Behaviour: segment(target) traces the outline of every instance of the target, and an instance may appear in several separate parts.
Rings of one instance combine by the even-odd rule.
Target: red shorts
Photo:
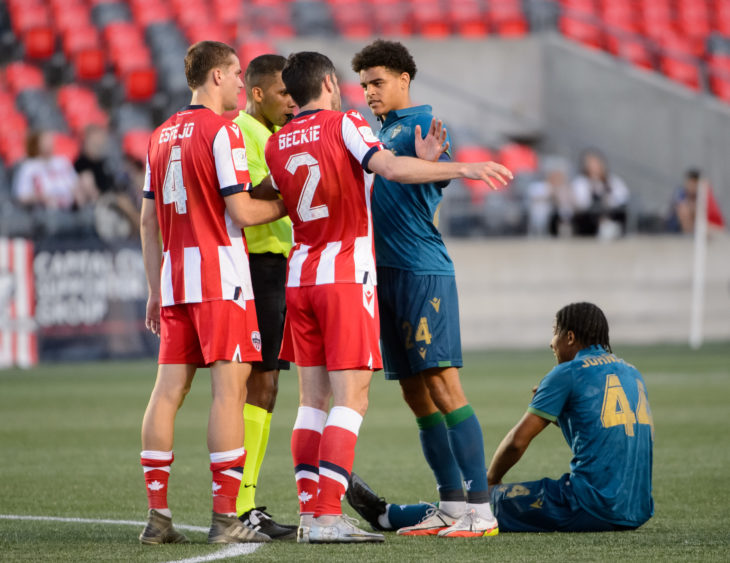
[[[382,369],[382,361],[379,345],[379,314],[376,293],[373,286],[351,283],[338,283],[324,285],[286,288],[287,311],[280,359],[292,361],[299,366],[326,366],[328,371],[355,369]]]
[[[236,302],[228,300],[219,300],[199,303],[173,305],[161,308],[161,337],[158,364],[193,364],[203,367],[219,360],[246,362],[261,361],[261,341],[253,300],[245,301],[245,309]]]

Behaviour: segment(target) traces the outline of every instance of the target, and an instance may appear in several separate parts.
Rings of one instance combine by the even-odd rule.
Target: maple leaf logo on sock
[[[158,491],[164,488],[164,484],[156,480],[154,481],[153,481],[148,484],[148,488],[153,491]]]
[[[313,496],[305,491],[302,491],[298,496],[299,500],[303,503],[307,502],[313,498]]]
[[[218,482],[213,481],[212,484],[212,489],[214,493],[221,489],[222,487],[223,486],[217,483]]]

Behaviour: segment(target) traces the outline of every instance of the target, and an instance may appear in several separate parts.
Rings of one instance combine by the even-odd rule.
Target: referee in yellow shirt
[[[285,283],[287,258],[292,244],[291,219],[285,217],[274,222],[245,229],[256,310],[262,343],[262,362],[254,363],[247,387],[247,401],[244,409],[246,462],[236,507],[240,520],[246,525],[268,535],[273,539],[294,539],[298,527],[277,524],[265,511],[265,507],[257,507],[255,503],[256,484],[268,441],[271,419],[277,395],[279,369],[289,369],[289,362],[278,360],[282,338],[285,315]],[[243,133],[250,176],[254,186],[253,197],[277,197],[270,185],[269,170],[264,159],[264,149],[268,138],[291,118],[296,107],[281,78],[286,59],[280,55],[268,54],[257,57],[250,62],[244,75],[247,98],[246,108],[234,120]]]

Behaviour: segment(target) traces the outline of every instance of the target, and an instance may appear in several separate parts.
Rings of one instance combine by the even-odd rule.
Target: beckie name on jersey
[[[289,147],[303,144],[318,141],[320,138],[320,125],[315,125],[307,128],[293,131],[279,136],[278,141],[280,150]]]
[[[191,137],[192,135],[195,124],[194,122],[189,122],[184,124],[184,127],[182,132],[179,136],[177,131],[181,124],[179,124],[165,128],[161,131],[158,144],[177,140]]]

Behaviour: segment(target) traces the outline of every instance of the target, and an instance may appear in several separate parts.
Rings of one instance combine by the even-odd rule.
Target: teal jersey
[[[592,346],[580,351],[572,361],[559,364],[543,378],[527,411],[558,424],[573,454],[569,481],[576,500],[584,510],[596,517],[618,525],[639,526],[653,515],[652,478],[653,423],[643,378],[636,368],[597,346]]]
[[[442,198],[442,190],[449,182],[417,184],[403,184],[387,180],[376,174],[372,199],[372,211],[377,265],[405,270],[420,274],[439,275],[454,275],[454,268],[438,228],[438,212]],[[420,125],[423,138],[427,135],[433,117],[430,106],[424,105],[389,112],[377,137],[397,156],[415,156],[414,130],[416,125]],[[450,155],[446,153],[440,158],[450,160]]]

